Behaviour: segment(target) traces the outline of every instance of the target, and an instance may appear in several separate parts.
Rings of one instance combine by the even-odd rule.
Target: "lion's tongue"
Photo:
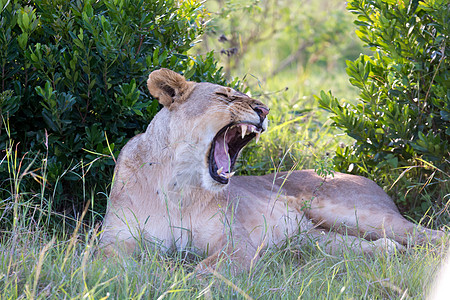
[[[231,161],[229,157],[228,150],[228,144],[226,140],[224,140],[228,138],[224,137],[221,136],[216,139],[215,144],[214,156],[215,160],[218,169],[219,171],[222,167],[223,168],[221,172],[219,173],[229,173],[230,171],[230,165]]]

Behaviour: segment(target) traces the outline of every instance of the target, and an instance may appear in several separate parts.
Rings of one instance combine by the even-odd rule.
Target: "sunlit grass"
[[[253,77],[249,77],[247,82],[252,88],[252,96],[258,98],[270,107],[269,122],[269,129],[262,135],[259,144],[251,143],[244,151],[239,161],[240,164],[237,169],[241,174],[262,174],[279,170],[314,168],[319,163],[330,158],[337,147],[347,145],[354,142],[340,130],[332,125],[327,112],[318,108],[318,104],[313,95],[330,86],[336,86],[340,93],[355,98],[357,91],[345,82],[346,78],[343,73],[338,75],[334,73],[327,75],[312,71],[306,76],[292,70],[281,74],[264,84],[258,81]]]

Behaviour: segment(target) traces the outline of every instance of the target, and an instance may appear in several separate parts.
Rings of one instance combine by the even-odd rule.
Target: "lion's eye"
[[[233,96],[231,96],[227,93],[218,91],[219,92],[215,92],[216,95],[224,97],[227,101],[231,101],[235,100],[235,97]]]
[[[226,93],[222,92],[216,92],[217,95],[222,96],[226,98],[228,98],[228,95]]]

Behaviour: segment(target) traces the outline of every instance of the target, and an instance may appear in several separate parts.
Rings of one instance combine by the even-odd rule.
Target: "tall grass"
[[[294,245],[286,245],[267,251],[252,272],[234,276],[226,271],[198,276],[194,271],[195,263],[185,260],[181,254],[169,257],[161,253],[156,249],[148,249],[138,257],[116,258],[104,259],[95,255],[95,244],[98,233],[97,228],[91,228],[83,233],[77,231],[71,236],[56,237],[43,230],[19,222],[13,237],[3,237],[1,241],[0,264],[0,299],[7,299],[197,299],[364,299],[423,299],[441,259],[442,248],[428,246],[415,248],[406,254],[399,254],[391,256],[380,254],[374,257],[364,257],[347,251],[340,257],[326,255],[313,245],[299,248]]]

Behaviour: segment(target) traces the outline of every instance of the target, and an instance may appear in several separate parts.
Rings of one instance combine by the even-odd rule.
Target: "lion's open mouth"
[[[243,147],[249,143],[255,136],[257,142],[263,129],[251,124],[241,123],[237,124],[231,124],[224,127],[217,133],[212,142],[209,157],[209,171],[212,178],[216,181],[223,184],[227,184],[230,178],[234,175],[233,168],[239,153]]]

